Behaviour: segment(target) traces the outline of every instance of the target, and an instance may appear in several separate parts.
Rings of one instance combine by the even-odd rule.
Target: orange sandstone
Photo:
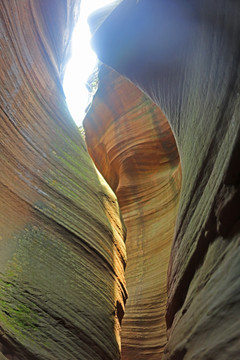
[[[165,309],[166,299],[167,270],[174,230],[181,180],[181,172],[178,153],[173,135],[167,120],[159,108],[137,88],[122,76],[106,67],[101,66],[99,74],[99,86],[84,122],[88,149],[97,167],[116,193],[127,229],[127,256],[126,279],[129,296],[126,306],[126,311],[122,324],[122,359],[158,359],[166,343]]]

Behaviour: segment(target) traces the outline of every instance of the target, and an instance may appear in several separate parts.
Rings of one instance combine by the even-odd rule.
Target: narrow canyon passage
[[[156,105],[129,81],[104,65],[100,65],[98,88],[84,122],[87,143],[90,154],[99,170],[116,193],[127,230],[127,237],[126,242],[127,256],[126,279],[128,295],[121,333],[122,347],[121,358],[125,360],[130,359],[159,359],[167,342],[165,319],[166,304],[167,272],[174,230],[181,184],[181,170],[179,158],[174,138],[166,117]]]
[[[87,147],[67,108],[61,80],[68,55],[71,34],[79,10],[80,0],[1,0],[0,5],[0,135],[0,359],[7,360],[213,360],[239,360],[240,318],[240,103],[240,1],[234,0],[204,0],[124,0],[106,17],[101,13],[93,38],[93,43],[101,62],[99,88],[85,121]],[[119,205],[128,229],[127,239]],[[92,158],[110,185],[104,179],[94,165]],[[180,165],[174,137],[180,154]],[[121,354],[120,332],[123,338]],[[174,235],[177,207],[178,213]]]

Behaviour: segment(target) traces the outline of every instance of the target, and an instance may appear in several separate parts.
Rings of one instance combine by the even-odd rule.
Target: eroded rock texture
[[[240,335],[240,285],[239,281],[240,273],[240,222],[240,164],[239,160],[240,148],[240,107],[239,96],[240,54],[240,2],[236,0],[198,0],[190,2],[185,0],[176,1],[150,0],[124,0],[119,6],[105,21],[94,36],[94,45],[101,60],[126,76],[148,94],[165,113],[174,132],[179,148],[183,175],[180,208],[169,268],[167,313],[168,341],[163,358],[175,360],[188,359],[200,360],[213,359],[223,360],[230,359],[239,359],[240,349],[239,339]]]
[[[126,311],[122,325],[122,359],[158,359],[166,343],[166,332],[165,319],[167,270],[175,223],[180,186],[181,174],[178,153],[169,123],[159,108],[145,95],[131,83],[123,77],[108,68],[101,66],[99,74],[99,86],[84,122],[87,144],[90,153],[100,171],[116,193],[127,229],[127,257],[126,278],[129,297],[126,306]]]
[[[95,169],[81,137],[67,110],[60,79],[67,55],[69,38],[80,2],[72,0],[3,0],[0,4],[0,38],[1,54],[0,77],[0,150],[1,154],[0,171],[0,356],[5,359],[50,359],[54,360],[81,359],[119,359],[119,319],[122,315],[126,298],[124,275],[125,257],[124,228],[120,220],[118,205],[114,194]]]

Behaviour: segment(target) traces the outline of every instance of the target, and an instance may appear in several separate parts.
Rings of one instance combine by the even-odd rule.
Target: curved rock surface
[[[0,357],[6,359],[52,359],[56,360],[85,359],[108,359],[115,360],[120,358],[119,321],[122,317],[126,295],[124,269],[126,260],[124,239],[125,229],[121,222],[117,200],[112,191],[95,168],[79,132],[68,112],[60,80],[68,51],[69,38],[78,10],[79,2],[72,0],[3,0],[0,4],[0,39],[1,55],[0,78],[0,192],[1,196],[0,209]]]
[[[240,347],[239,288],[240,264],[240,233],[239,229],[240,213],[240,164],[239,160],[240,146],[240,54],[240,2],[236,0],[220,0],[217,4],[212,0],[197,0],[190,3],[186,0],[171,1],[155,0],[124,0],[105,21],[95,34],[94,45],[101,60],[127,77],[153,99],[165,113],[174,132],[179,149],[183,174],[181,198],[175,239],[173,244],[169,269],[167,313],[168,341],[163,358],[174,360],[239,359]]]
[[[166,343],[166,328],[165,321],[167,270],[175,223],[181,178],[181,172],[178,153],[173,135],[168,122],[161,110],[146,96],[130,82],[108,67],[100,66],[98,90],[95,95],[91,106],[84,121],[88,149],[97,167],[116,193],[127,229],[127,255],[126,280],[129,297],[126,306],[126,312],[123,320],[121,333],[122,343],[122,359],[158,359]]]

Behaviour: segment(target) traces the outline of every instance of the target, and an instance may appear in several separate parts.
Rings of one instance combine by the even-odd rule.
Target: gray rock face
[[[182,167],[182,188],[179,213],[171,255],[168,278],[168,297],[166,319],[168,330],[168,341],[163,359],[238,359],[240,351],[239,339],[240,335],[239,301],[240,249],[240,171],[240,103],[239,99],[240,83],[240,2],[235,0],[205,1],[196,0],[190,3],[186,1],[124,0],[95,33],[93,43],[101,60],[127,77],[147,94],[163,111],[167,117],[175,135],[180,155]]]

